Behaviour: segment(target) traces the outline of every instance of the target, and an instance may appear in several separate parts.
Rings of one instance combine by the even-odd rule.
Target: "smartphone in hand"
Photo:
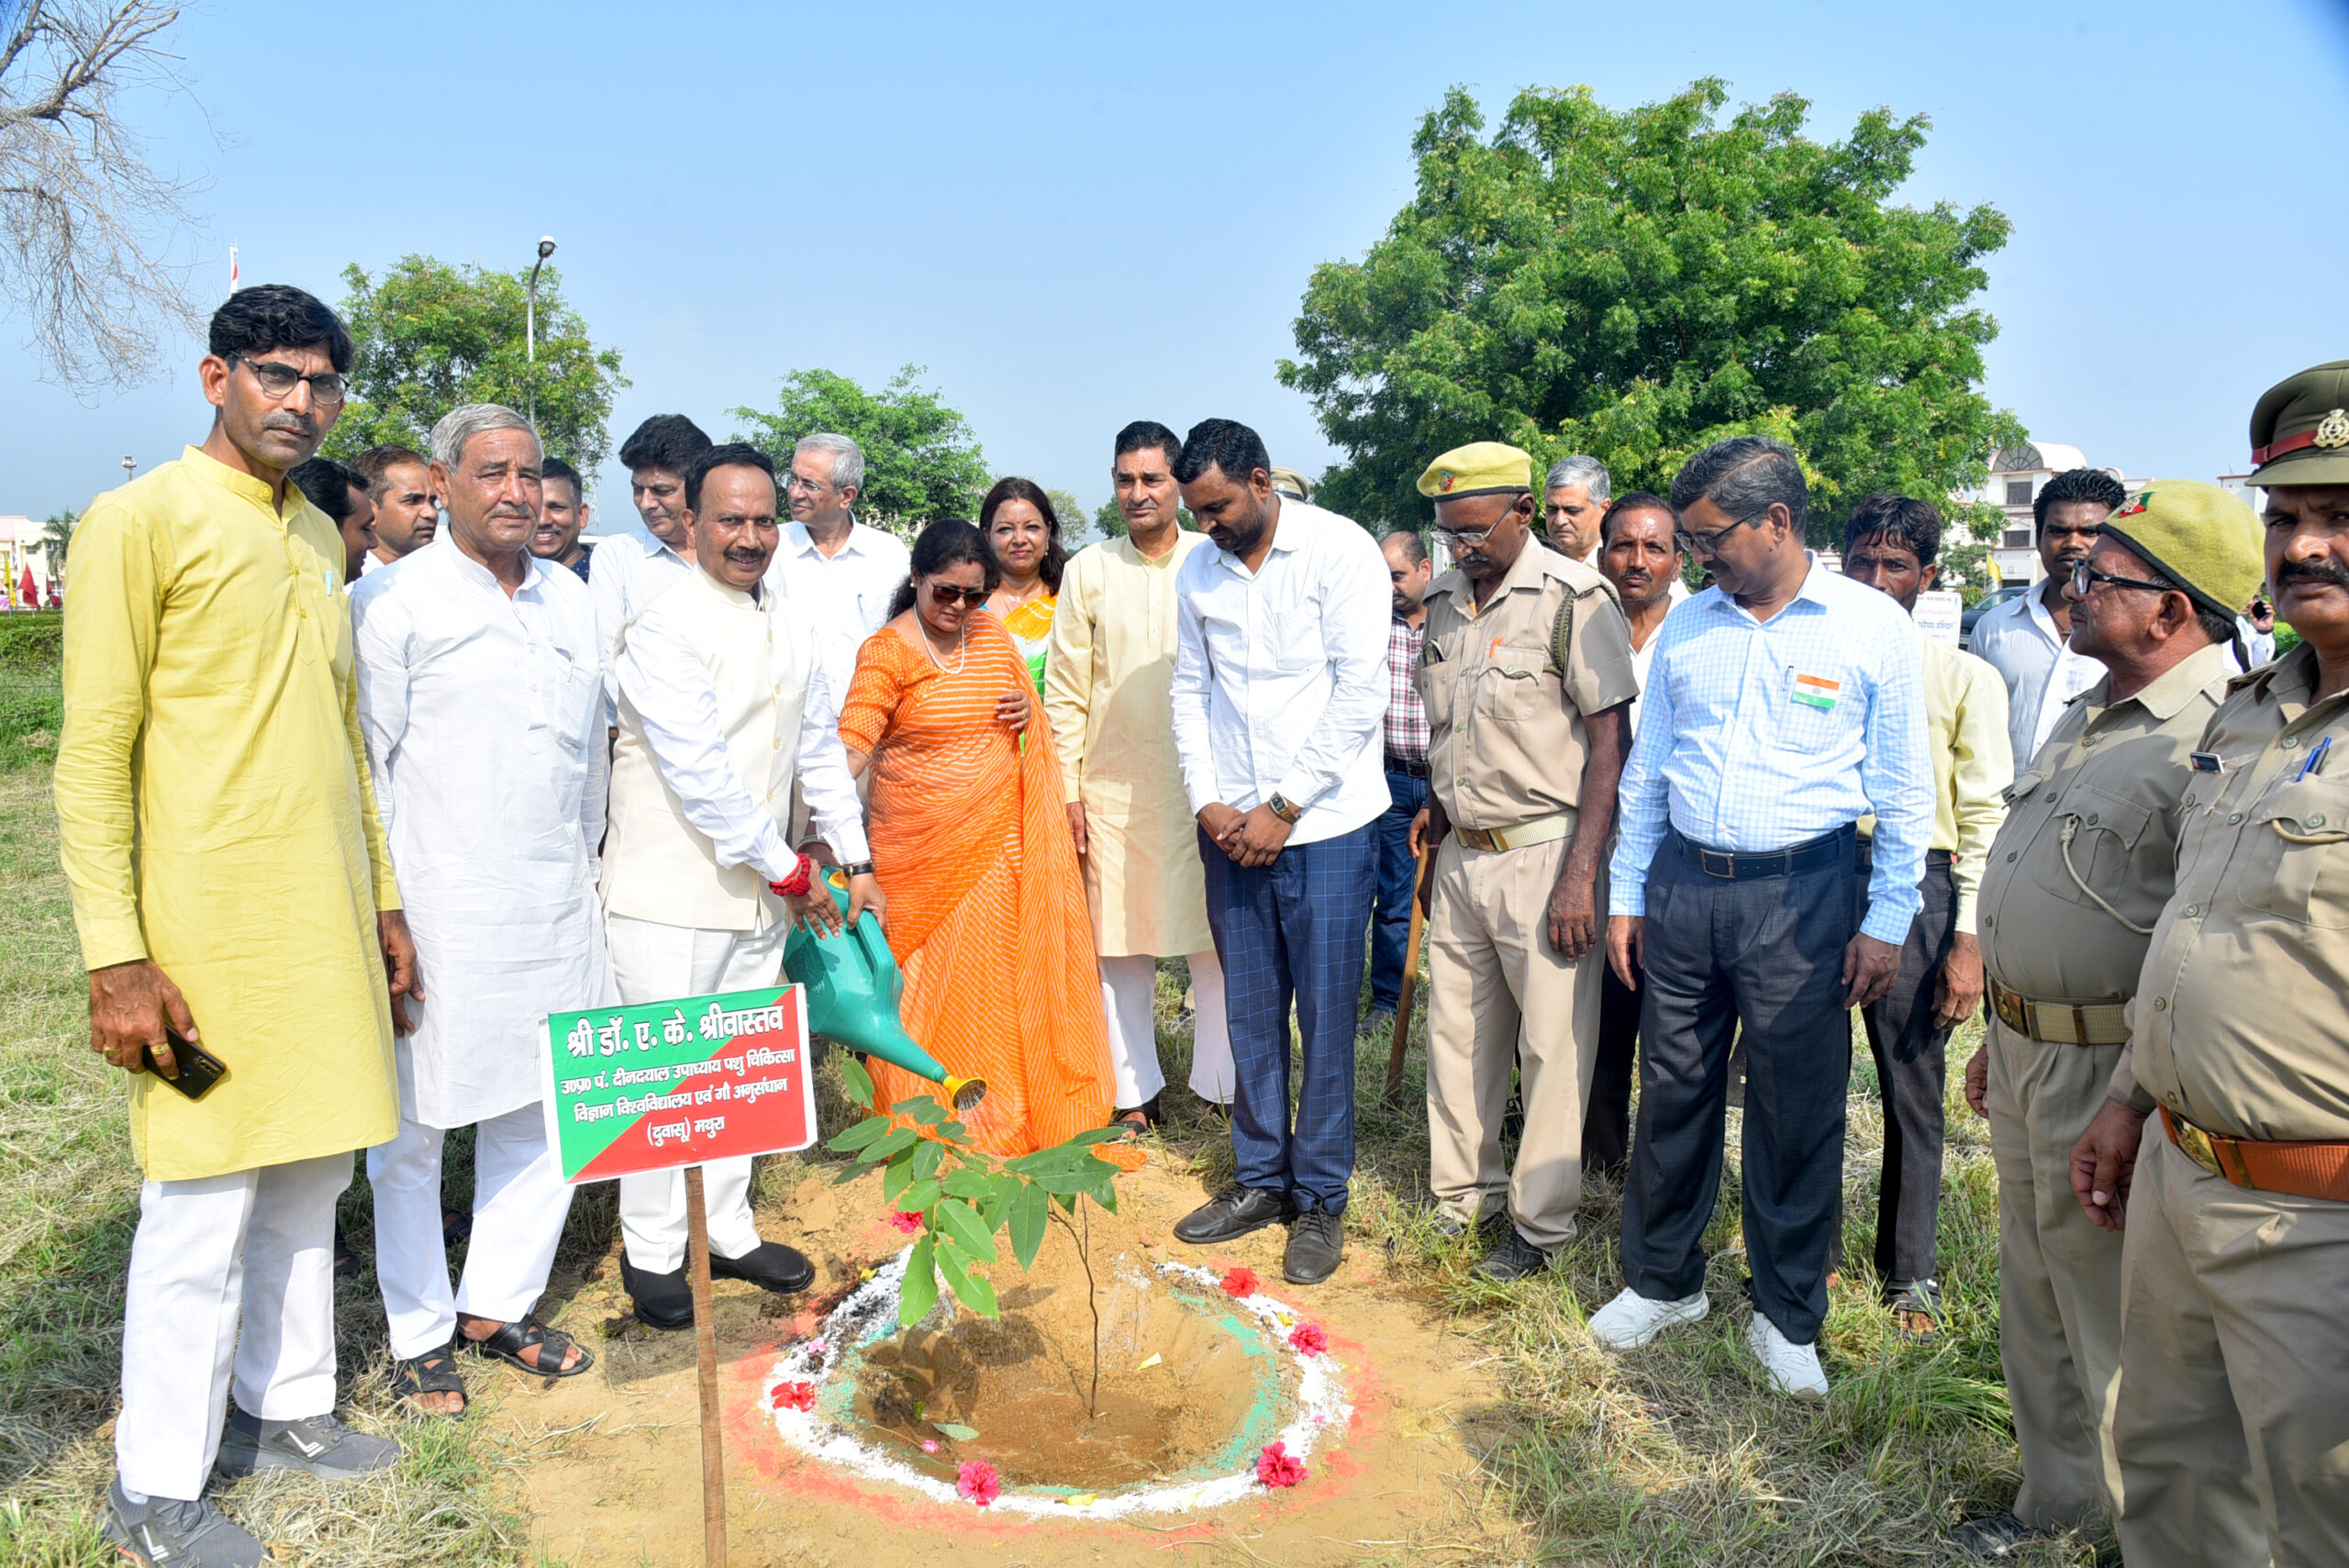
[[[178,1068],[177,1077],[161,1074],[150,1048],[146,1051],[143,1064],[146,1070],[188,1099],[199,1100],[228,1074],[228,1068],[220,1059],[166,1026],[167,1038]]]

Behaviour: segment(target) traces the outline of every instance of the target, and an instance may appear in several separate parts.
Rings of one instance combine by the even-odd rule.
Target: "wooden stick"
[[[1399,1092],[1408,1044],[1408,1033],[1416,986],[1417,969],[1423,931],[1424,913],[1419,892],[1427,878],[1436,845],[1425,844],[1417,863],[1411,898],[1411,917],[1384,1094],[1391,1101]]]
[[[703,1168],[696,1165],[685,1168],[688,1228],[689,1271],[694,1311],[698,1367],[707,1568],[728,1568],[728,1549],[719,1394]]]

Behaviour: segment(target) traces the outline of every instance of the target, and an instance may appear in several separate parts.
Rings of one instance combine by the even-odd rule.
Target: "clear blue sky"
[[[952,6],[508,5],[491,0],[361,7],[231,0],[184,19],[177,37],[196,103],[132,99],[160,163],[209,181],[188,247],[224,290],[227,245],[239,245],[246,282],[291,281],[337,300],[346,262],[378,268],[410,251],[519,267],[551,231],[569,298],[627,363],[614,440],[649,413],[683,409],[722,438],[730,405],[769,403],[785,372],[820,365],[875,384],[909,361],[973,420],[991,466],[1104,500],[1109,437],[1128,418],[1241,417],[1264,430],[1276,460],[1315,473],[1333,458],[1304,402],[1273,379],[1311,267],[1362,253],[1412,191],[1408,137],[1450,83],[1466,83],[1496,114],[1520,86],[1588,83],[1609,104],[1647,102],[1715,73],[1743,101],[1790,89],[1812,100],[1814,133],[1835,139],[1868,106],[1930,114],[1935,126],[1906,198],[1996,204],[2014,219],[2014,239],[1991,263],[1989,394],[2038,434],[2141,475],[2239,470],[2250,403],[2283,373],[2349,353],[2349,5],[2343,0],[2240,0],[2232,6],[2061,1],[1929,7],[1872,4]],[[206,428],[189,342],[157,384],[87,405],[39,380],[18,322],[0,324],[0,510],[43,516],[118,481],[125,452],[151,467]],[[607,474],[605,503],[625,508],[624,477]]]

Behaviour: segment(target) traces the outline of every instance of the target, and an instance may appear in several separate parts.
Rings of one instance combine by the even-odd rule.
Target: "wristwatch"
[[[874,863],[869,860],[842,866],[840,868],[844,877],[852,879],[857,876],[874,874],[875,870]]]
[[[1265,804],[1273,813],[1289,826],[1294,827],[1301,817],[1301,810],[1285,798],[1279,792],[1275,791],[1268,798]]]

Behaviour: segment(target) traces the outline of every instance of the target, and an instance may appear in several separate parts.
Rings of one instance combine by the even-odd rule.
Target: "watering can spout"
[[[854,925],[827,937],[795,929],[785,941],[784,959],[788,976],[804,989],[809,1029],[856,1053],[878,1058],[941,1086],[952,1109],[959,1114],[977,1106],[986,1094],[985,1080],[955,1077],[904,1029],[897,1011],[903,981],[877,921],[868,911]],[[820,882],[845,916],[850,900],[845,879],[838,870],[829,870]]]

